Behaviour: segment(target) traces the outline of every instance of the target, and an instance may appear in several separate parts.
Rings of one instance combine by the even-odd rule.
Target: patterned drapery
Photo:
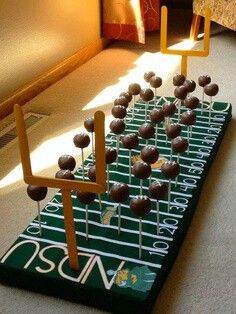
[[[211,20],[216,22],[222,25],[235,31],[236,31],[236,0],[194,0],[193,3],[193,12],[197,15],[199,15],[204,16],[205,8],[208,7],[211,9]]]
[[[160,21],[160,0],[103,0],[103,36],[106,38],[121,40],[127,40],[141,43],[145,43],[145,31],[153,31],[159,29]]]

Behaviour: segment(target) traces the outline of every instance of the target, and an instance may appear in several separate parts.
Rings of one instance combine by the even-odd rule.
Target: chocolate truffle
[[[87,147],[90,143],[90,139],[88,135],[89,134],[84,133],[80,133],[80,134],[75,135],[73,139],[73,141],[76,147],[83,149],[83,148]]]
[[[132,95],[138,95],[140,92],[141,88],[139,84],[137,83],[133,83],[129,85],[128,88],[128,92]]]
[[[131,199],[130,204],[130,208],[135,216],[140,217],[138,218],[143,217],[150,212],[151,208],[151,202],[149,198],[145,196],[138,196],[136,197]]]
[[[149,196],[152,198],[156,199],[158,201],[164,199],[165,199],[166,196],[168,191],[168,186],[163,182],[158,181],[156,180],[151,183],[149,187]]]
[[[209,96],[216,96],[217,92],[218,94],[219,89],[218,85],[213,83],[211,84],[207,84],[204,88],[204,93]]]
[[[187,90],[188,93],[190,93],[194,91],[196,87],[196,85],[195,81],[191,80],[185,80],[183,84],[183,85]]]
[[[55,177],[56,178],[62,179],[73,180],[75,179],[74,174],[69,170],[60,170],[56,172]]]
[[[130,134],[128,134],[122,137],[121,139],[123,146],[127,149],[134,149],[138,146],[139,142],[138,136],[136,134],[132,133]]]
[[[174,96],[179,99],[184,100],[186,97],[188,92],[185,86],[181,85],[182,86],[177,86],[174,91]]]
[[[178,74],[174,76],[173,79],[173,85],[176,86],[180,86],[184,83],[185,79],[185,76],[181,74]]]
[[[94,200],[96,196],[96,194],[91,192],[84,192],[76,191],[76,195],[79,201],[84,204],[88,205],[89,204],[93,201],[94,201]]]
[[[179,136],[175,138],[171,141],[171,146],[173,151],[177,153],[183,153],[187,150],[189,143],[188,145],[188,140]]]
[[[135,177],[136,177],[140,179],[146,179],[150,176],[151,172],[151,166],[148,164],[144,162],[140,161],[136,161],[133,166],[132,171]]]
[[[114,104],[114,106],[118,106],[119,105],[124,107],[127,108],[129,103],[126,97],[124,96],[120,96],[119,98],[115,99]]]
[[[96,182],[96,166],[94,165],[91,167],[90,167],[87,174],[89,179],[91,180],[89,181]]]
[[[144,80],[147,82],[149,82],[151,78],[151,77],[155,76],[155,73],[152,71],[147,71],[149,72],[145,72],[144,75]]]
[[[177,109],[175,104],[173,103],[172,103],[167,102],[163,104],[162,109],[164,113],[164,115],[165,117],[174,115],[175,111],[176,113],[176,109]]]
[[[193,96],[189,96],[185,98],[184,103],[187,108],[192,109],[196,109],[199,103],[199,99],[197,97]]]
[[[84,122],[84,126],[87,131],[90,132],[94,132],[94,118],[92,117],[88,118],[86,118]]]
[[[58,164],[60,168],[60,169],[64,170],[68,170],[73,171],[76,165],[76,162],[73,156],[65,154],[65,155],[60,156],[58,160]]]
[[[122,133],[125,129],[125,123],[122,119],[116,118],[118,119],[113,119],[115,120],[111,121],[110,126],[111,131],[115,134],[117,134],[117,135]]]
[[[46,197],[47,193],[47,187],[44,187],[32,185],[28,185],[27,189],[27,193],[29,197],[33,200],[38,202],[42,200]]]
[[[150,119],[151,122],[155,124],[162,122],[164,119],[164,112],[162,108],[160,109],[154,108],[150,113],[149,115]]]
[[[118,203],[119,203],[123,202],[127,200],[129,196],[129,188],[127,184],[121,183],[116,183],[111,187],[110,191],[110,195],[113,200]]]
[[[138,132],[141,137],[145,139],[149,139],[153,137],[155,133],[155,129],[154,128],[151,124],[147,123],[142,124],[139,128],[138,131]]]
[[[181,126],[179,124],[175,123],[170,123],[172,124],[167,124],[165,130],[168,137],[168,138],[172,139],[178,136],[181,132]]]
[[[162,78],[159,77],[155,75],[153,76],[152,76],[149,82],[151,87],[155,88],[159,88],[162,84]]]
[[[191,110],[188,110],[182,114],[181,117],[181,123],[188,126],[191,125],[193,125],[196,121],[196,114],[195,112]]]
[[[113,107],[111,111],[112,115],[116,118],[124,119],[127,113],[126,108],[123,106],[117,105]]]
[[[140,155],[143,161],[147,163],[148,164],[153,164],[157,161],[159,156],[159,152],[158,152],[157,148],[156,148],[152,146],[146,146],[142,148]]]
[[[180,171],[180,166],[177,162],[173,161],[167,161],[161,165],[161,170],[165,177],[169,179],[173,179],[177,176],[179,175]]]
[[[140,96],[143,101],[147,102],[152,100],[154,96],[154,95],[153,91],[149,88],[145,88],[147,89],[142,89],[140,92]]]
[[[198,82],[199,86],[203,87],[211,82],[211,77],[208,75],[201,75],[200,77],[199,75]]]
[[[129,103],[132,99],[132,95],[128,92],[122,92],[122,94],[121,92],[119,96],[121,97],[121,96],[125,97],[128,102]]]
[[[110,147],[106,147],[105,150],[105,158],[106,164],[110,164],[112,163],[116,160],[117,156],[117,150],[114,148]]]

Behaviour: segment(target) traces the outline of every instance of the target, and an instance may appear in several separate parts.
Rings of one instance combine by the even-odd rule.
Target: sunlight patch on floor
[[[163,54],[159,52],[153,53],[145,52],[135,61],[133,69],[129,70],[127,75],[120,77],[118,83],[107,87],[103,90],[91,101],[85,106],[84,106],[82,110],[86,110],[99,107],[105,104],[112,103],[119,95],[123,91],[127,91],[128,85],[133,82],[139,83],[143,88],[149,86],[143,79],[144,72],[152,70],[159,76],[162,77],[163,85],[175,74],[180,73],[177,69],[180,64],[180,56]],[[31,153],[31,160],[33,173],[39,172],[52,166],[57,164],[58,157],[63,154],[71,154],[73,157],[81,153],[73,144],[73,138],[75,134],[85,131],[83,127],[81,127],[52,138],[44,142]],[[20,163],[4,177],[0,182],[0,188],[8,186],[22,179],[22,168]],[[168,48],[172,49],[190,49],[197,43],[189,40],[184,40],[182,42]],[[110,129],[108,121],[111,120],[111,117],[106,117],[106,130]],[[88,147],[85,152],[90,149]]]
[[[120,93],[127,90],[129,84],[135,82],[140,84],[143,88],[149,85],[144,81],[143,77],[145,72],[151,70],[155,72],[158,76],[162,77],[163,84],[175,74],[179,73],[180,70],[176,69],[180,66],[180,56],[163,54],[160,52],[155,53],[145,52],[134,63],[135,67],[128,71],[128,74],[119,78],[117,84],[111,85],[102,90],[97,96],[84,106],[82,110],[87,110],[99,107],[103,105],[108,103],[112,103],[118,97]],[[194,47],[196,43],[190,40],[186,39],[181,42],[177,44],[173,45],[168,48],[175,49],[188,50]]]

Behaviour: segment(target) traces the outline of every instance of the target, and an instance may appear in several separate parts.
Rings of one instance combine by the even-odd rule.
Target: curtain
[[[123,40],[127,40],[140,43],[145,43],[145,31],[153,31],[159,29],[160,21],[160,0],[103,0],[103,37],[111,39]]]

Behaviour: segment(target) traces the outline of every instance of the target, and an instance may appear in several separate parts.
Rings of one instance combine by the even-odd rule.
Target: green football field
[[[201,109],[196,109],[197,121],[193,128],[189,151],[180,155],[181,172],[176,183],[172,181],[170,211],[167,210],[167,200],[160,201],[160,233],[156,232],[156,201],[152,199],[152,211],[142,219],[142,259],[138,258],[139,248],[139,220],[134,216],[129,207],[130,198],[140,194],[140,180],[132,176],[129,199],[121,205],[121,233],[118,234],[118,218],[117,211],[118,205],[106,194],[101,194],[102,208],[100,209],[98,196],[89,206],[89,239],[86,241],[85,214],[85,206],[77,200],[74,191],[72,195],[80,268],[78,272],[71,270],[69,266],[66,246],[62,198],[59,190],[42,211],[42,222],[43,234],[40,238],[37,219],[32,221],[9,250],[2,258],[0,262],[0,278],[3,283],[87,304],[113,312],[142,313],[149,312],[173,263],[193,215],[204,179],[219,147],[224,134],[231,117],[231,106],[226,103],[214,103],[210,127],[208,121],[208,110],[201,115]],[[116,182],[129,183],[129,151],[120,145],[117,168],[115,163],[109,166],[110,185]],[[168,182],[161,173],[160,164],[170,158],[170,143],[167,139],[162,124],[158,130],[158,140],[157,145],[160,155],[156,167],[152,169],[151,180],[159,180]],[[132,109],[128,112],[124,134],[137,133],[139,127],[144,121],[145,108],[143,102],[137,101],[135,107],[135,115],[132,121]],[[140,139],[138,148],[132,151],[132,160],[138,160],[141,148],[146,145],[146,140]],[[116,136],[110,132],[106,137],[106,146],[116,147]],[[85,173],[93,165],[91,154],[84,163]],[[164,102],[173,98],[160,97],[155,106],[160,107]],[[148,195],[149,179],[144,180],[143,194]],[[78,168],[75,174],[76,179],[82,180],[82,169]],[[187,137],[187,126],[182,126],[181,136]],[[148,140],[148,145],[154,145],[155,138]],[[150,102],[148,112],[154,108],[154,102]],[[170,119],[177,123],[177,114]],[[172,159],[178,158],[174,154]],[[182,108],[183,113],[187,108]]]

